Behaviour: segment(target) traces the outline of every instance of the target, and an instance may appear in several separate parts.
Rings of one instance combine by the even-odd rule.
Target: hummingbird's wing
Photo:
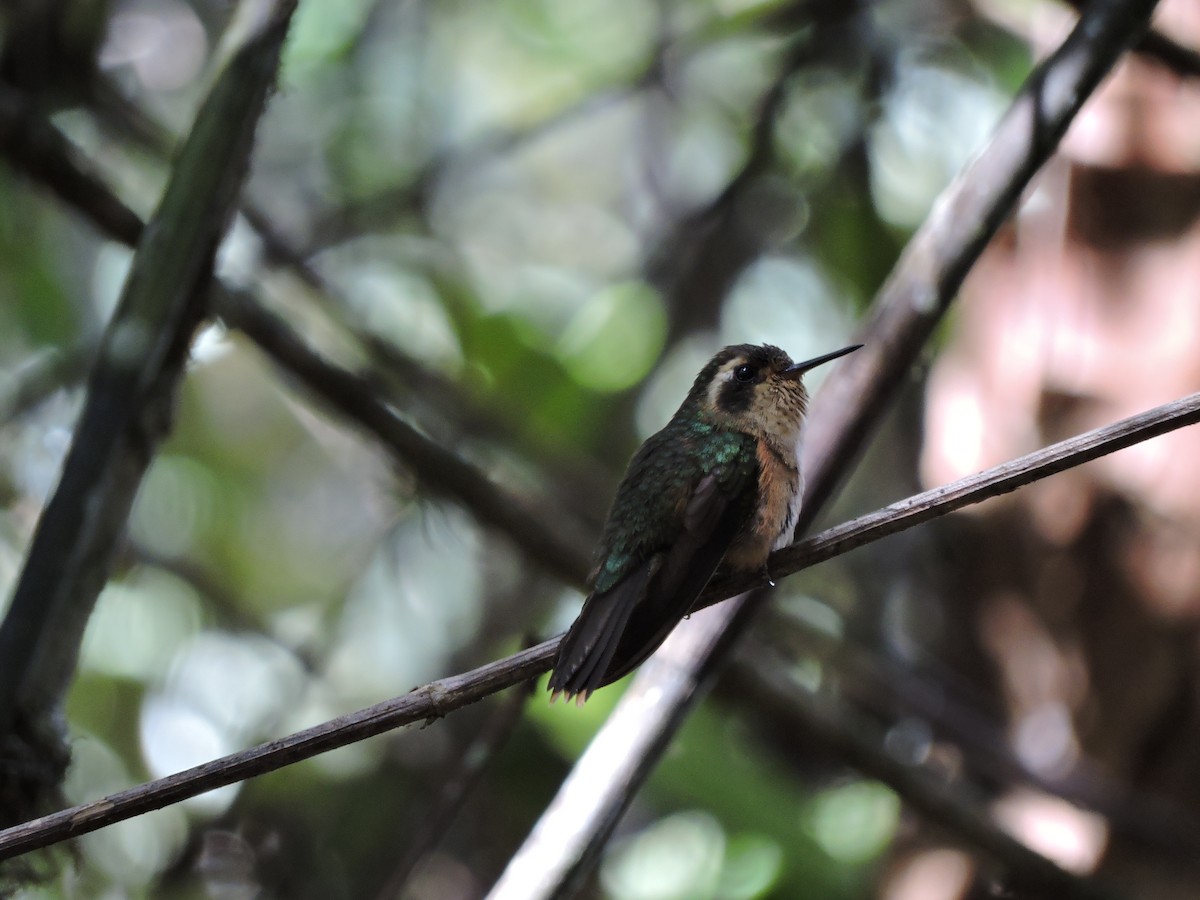
[[[549,687],[552,692],[586,696],[596,689],[622,677],[646,659],[660,645],[676,624],[685,616],[717,568],[726,551],[753,511],[745,501],[744,479],[754,477],[753,471],[722,471],[704,475],[695,484],[680,515],[674,538],[667,546],[649,549],[629,564],[615,583],[588,596],[580,615],[561,644]]]

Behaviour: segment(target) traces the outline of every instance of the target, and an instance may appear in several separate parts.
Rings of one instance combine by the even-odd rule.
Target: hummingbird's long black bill
[[[859,344],[850,346],[792,365],[781,373],[786,378],[798,378],[806,372],[814,368],[855,351],[864,345]]]

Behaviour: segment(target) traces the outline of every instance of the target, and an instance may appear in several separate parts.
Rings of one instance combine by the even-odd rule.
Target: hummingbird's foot
[[[773,588],[777,585],[772,578],[769,570],[769,566],[767,562],[764,562],[761,568],[761,574],[768,586]]]

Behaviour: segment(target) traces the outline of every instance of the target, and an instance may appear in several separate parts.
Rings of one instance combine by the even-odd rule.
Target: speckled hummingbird
[[[620,678],[643,662],[687,613],[721,563],[736,570],[764,571],[769,553],[790,543],[800,507],[803,484],[798,456],[809,395],[800,378],[806,371],[860,348],[857,344],[797,364],[777,346],[744,344],[725,347],[700,371],[682,405],[664,428],[646,440],[630,462],[608,516],[583,609],[561,643],[549,686],[555,698],[561,692],[583,701],[595,690]]]

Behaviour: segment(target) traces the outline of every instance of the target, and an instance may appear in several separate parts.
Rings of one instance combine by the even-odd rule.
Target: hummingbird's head
[[[718,352],[699,374],[689,394],[689,401],[696,403],[713,419],[729,428],[769,440],[784,447],[796,444],[807,408],[808,394],[801,377],[808,370],[858,349],[862,345],[854,345],[797,364],[782,350],[774,345],[731,345]]]

